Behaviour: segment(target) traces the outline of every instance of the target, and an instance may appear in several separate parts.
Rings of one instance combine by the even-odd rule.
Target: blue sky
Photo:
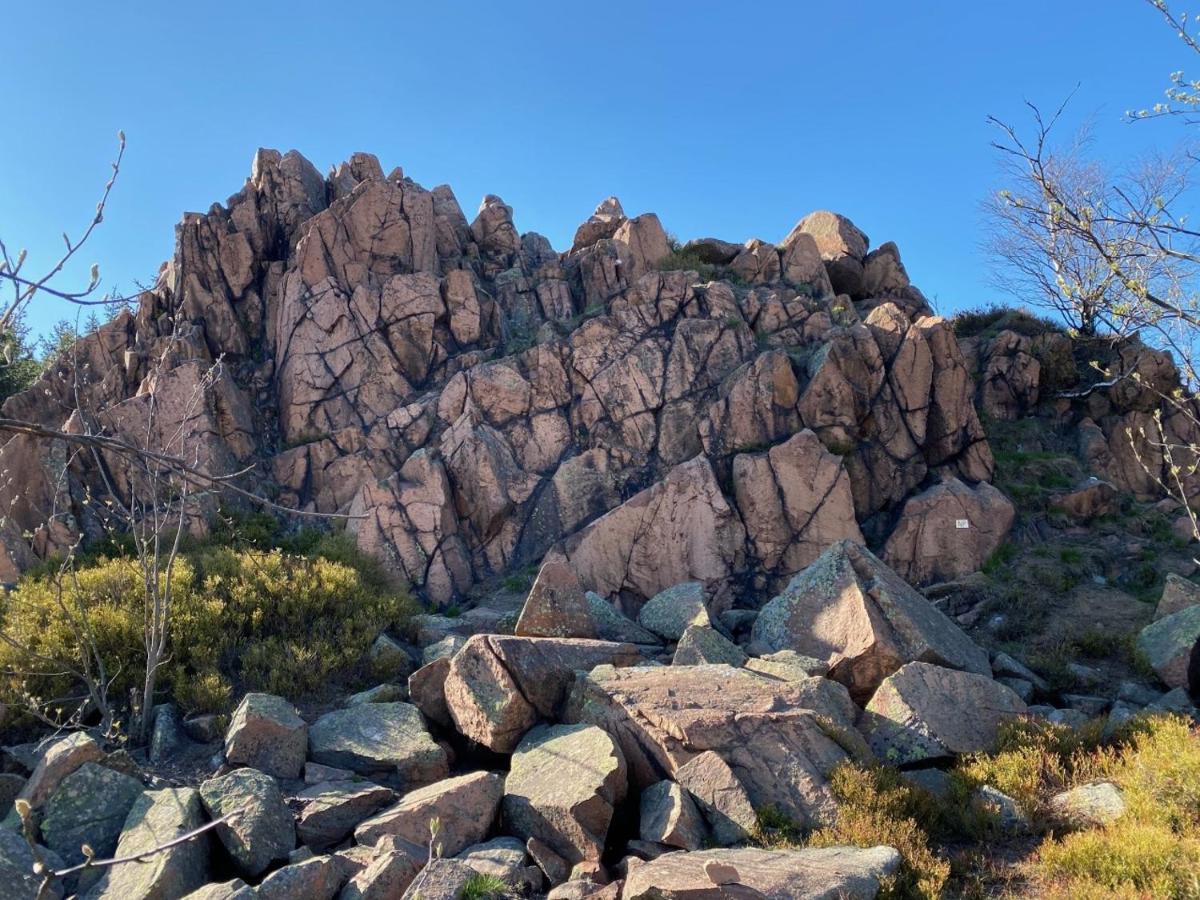
[[[1143,0],[1010,0],[1006,2],[712,3],[704,2],[512,3],[131,3],[8,2],[3,16],[8,35],[0,87],[6,119],[0,146],[0,237],[29,249],[31,265],[48,262],[62,249],[60,233],[84,226],[106,176],[119,127],[128,136],[127,158],[104,224],[71,274],[84,283],[88,264],[99,261],[106,286],[150,279],[173,247],[173,227],[184,210],[204,210],[241,188],[256,147],[298,148],[323,171],[356,150],[368,150],[428,187],[449,182],[470,218],[484,193],[497,193],[514,208],[518,228],[543,232],[561,250],[599,200],[616,193],[630,214],[654,210],[676,235],[778,240],[809,210],[828,207],[850,216],[877,243],[896,240],[912,277],[945,313],[995,300],[980,242],[980,201],[998,181],[986,115],[1020,118],[1023,98],[1054,106],[1080,82],[1071,122],[1093,121],[1099,146],[1116,159],[1179,139],[1171,123],[1122,124],[1123,111],[1159,100],[1169,72],[1190,63],[1183,48]],[[38,331],[74,310],[40,300],[29,321]]]

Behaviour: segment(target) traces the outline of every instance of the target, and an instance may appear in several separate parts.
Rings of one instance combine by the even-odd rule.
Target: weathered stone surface
[[[87,762],[63,779],[45,805],[45,814],[41,824],[42,835],[48,847],[62,857],[69,866],[84,862],[81,845],[89,844],[101,859],[110,857],[117,845],[126,817],[145,789],[139,780],[92,762]]]
[[[1006,539],[1015,517],[1015,507],[999,490],[984,482],[972,488],[953,477],[946,481],[910,498],[901,509],[899,520],[884,548],[883,559],[910,583],[919,584],[951,580],[979,570],[987,559]]]
[[[638,615],[638,624],[665,639],[677,642],[691,625],[710,625],[710,619],[707,608],[704,584],[693,581],[675,585],[658,592],[644,604]]]
[[[402,797],[398,803],[374,815],[355,828],[355,840],[361,844],[374,844],[384,835],[394,835],[418,845],[427,841],[430,821],[436,817],[440,825],[437,839],[445,856],[454,856],[470,845],[480,842],[489,832],[499,806],[504,787],[504,780],[493,772],[474,772],[444,780],[410,792]]]
[[[815,676],[826,676],[830,670],[827,662],[804,655],[792,650],[782,650],[759,657],[751,657],[745,662],[746,667],[759,674],[785,681],[804,681]]]
[[[740,648],[711,627],[700,625],[691,625],[685,630],[678,643],[671,664],[677,666],[715,664],[724,663],[736,667],[743,665],[748,658]]]
[[[679,768],[699,753],[712,749],[730,765],[756,805],[773,805],[802,824],[828,821],[835,809],[825,776],[849,755],[830,734],[852,741],[857,710],[841,685],[818,677],[804,682],[780,682],[725,665],[618,669],[603,666],[578,679],[564,716],[567,721],[596,723],[616,738],[629,765],[632,780],[641,787],[676,776]]]
[[[298,778],[302,770],[308,753],[308,727],[294,707],[281,697],[263,693],[248,693],[235,710],[225,740],[226,759],[232,765],[244,765],[279,778]]]
[[[357,706],[325,714],[309,728],[309,755],[314,761],[333,766],[348,768],[362,775],[394,769],[408,785],[417,786],[434,782],[448,773],[448,762],[445,750],[432,740],[416,707],[406,703],[383,703]]]
[[[947,758],[960,754],[986,751],[993,748],[999,725],[1026,712],[1026,704],[1010,689],[982,675],[945,668],[923,662],[910,662],[883,681],[868,704],[860,725],[874,753],[880,760],[897,765]]]
[[[92,900],[174,900],[200,888],[208,880],[209,844],[205,839],[194,839],[159,852],[137,864],[108,867],[86,897]],[[142,793],[134,803],[125,819],[115,851],[117,858],[135,855],[163,845],[201,826],[204,821],[199,794],[193,788],[168,788]]]
[[[622,896],[626,900],[714,900],[725,897],[764,897],[770,900],[870,900],[878,894],[884,879],[896,872],[902,860],[894,848],[879,846],[867,849],[841,847],[795,850],[766,850],[754,848],[670,853],[632,869],[626,880]],[[756,893],[735,893],[733,888],[723,888],[718,885],[736,885]]]
[[[608,597],[625,590],[646,599],[673,585],[698,580],[719,590],[727,588],[732,575],[743,566],[745,531],[737,515],[720,490],[709,462],[702,456],[671,469],[662,480],[605,515],[565,542],[562,552],[586,588]]]
[[[410,676],[408,684],[409,699],[425,716],[428,720],[444,727],[453,727],[453,722],[446,701],[444,687],[450,669],[451,656],[443,656],[421,667]]]
[[[844,293],[855,297],[863,295],[863,261],[867,253],[868,239],[850,220],[838,214],[826,211],[819,211],[810,214],[800,221],[785,240],[785,245],[799,234],[809,234],[815,241],[817,249],[826,265],[833,291],[840,294]]]
[[[1050,502],[1053,507],[1062,511],[1078,522],[1088,522],[1100,516],[1111,514],[1114,509],[1118,494],[1111,483],[1092,477],[1083,485],[1069,492],[1052,497]]]
[[[39,900],[42,879],[34,874],[35,859],[31,848],[20,832],[0,827],[0,881],[13,900]],[[64,862],[57,854],[42,848],[43,859],[56,869],[64,867]],[[55,900],[63,896],[61,887],[51,886],[46,896]]]
[[[653,841],[686,850],[700,849],[704,844],[707,828],[690,794],[675,782],[664,780],[646,788],[640,797],[639,833],[642,840]]]
[[[604,730],[590,724],[540,726],[526,735],[514,752],[511,769],[505,782],[503,804],[505,822],[518,836],[540,839],[570,864],[585,860],[599,860],[615,807],[624,798],[627,787],[627,768],[620,748]]]
[[[919,661],[990,675],[988,656],[962,630],[861,545],[845,541],[828,548],[817,561],[792,579],[786,589],[763,608],[752,631],[754,643],[769,651],[791,649],[829,664],[829,676],[847,686],[855,699],[863,703],[886,677],[908,662]]]
[[[850,478],[843,466],[842,458],[827,451],[813,431],[806,429],[764,453],[740,454],[733,461],[732,479],[735,498],[760,570],[778,582],[808,566],[832,543],[844,539],[864,543],[863,537],[856,520]]]
[[[577,670],[589,670],[598,665],[610,663],[630,665],[641,659],[633,645],[588,640],[512,637],[493,635],[476,635],[451,660],[444,687],[446,702],[455,725],[460,733],[497,752],[511,753],[527,730],[540,719],[555,717]]]
[[[522,608],[514,633],[519,636],[573,638],[597,638],[598,634],[581,582],[572,568],[560,559],[551,559],[542,565]]]
[[[385,838],[375,850],[374,855],[367,864],[351,876],[339,896],[339,900],[392,900],[403,895],[408,896],[406,892],[427,861],[427,854],[422,847],[409,844],[398,839]]]
[[[1050,814],[1059,824],[1074,828],[1086,828],[1101,827],[1119,818],[1124,814],[1126,806],[1122,793],[1113,782],[1097,782],[1078,786],[1055,795],[1046,803]]]
[[[527,854],[524,842],[516,838],[504,836],[470,846],[461,851],[456,858],[465,863],[482,875],[498,878],[509,884],[516,886],[528,881],[526,866]]]
[[[1170,688],[1188,688],[1188,666],[1193,647],[1200,638],[1200,605],[1188,607],[1151,623],[1140,632],[1137,641],[1137,649],[1147,660],[1161,680]]]
[[[594,592],[589,591],[584,594],[586,602],[597,632],[597,636],[600,640],[647,645],[656,645],[661,642],[659,636],[623,615],[612,603]]]
[[[13,807],[13,802],[25,785],[27,779],[15,773],[0,773],[0,822],[6,816]]]
[[[1200,586],[1193,582],[1174,573],[1167,573],[1162,593],[1153,617],[1157,621],[1189,607],[1200,605]]]
[[[346,706],[351,706],[374,703],[402,702],[409,700],[407,686],[400,684],[383,683],[368,689],[358,692],[347,697],[345,702]]]
[[[211,883],[200,888],[187,895],[185,900],[253,900],[257,895],[255,889],[249,886],[241,879],[235,879],[225,882]]]
[[[150,744],[147,755],[151,763],[161,764],[186,753],[189,746],[189,740],[182,723],[182,716],[177,706],[173,704],[161,704],[154,710]]]
[[[228,774],[210,779],[200,786],[200,797],[206,811],[211,819],[237,813],[214,830],[239,871],[249,877],[260,875],[276,861],[285,860],[296,845],[295,827],[291,813],[273,779],[253,769],[238,769]]]
[[[436,859],[425,867],[404,892],[401,900],[460,900],[464,890],[476,872],[464,862],[452,859]]]
[[[343,882],[341,870],[332,856],[317,856],[284,867],[271,873],[257,888],[257,895],[264,900],[331,900],[338,894]]]
[[[385,634],[379,634],[368,650],[367,659],[372,672],[376,677],[389,679],[404,680],[413,670],[413,660],[406,647],[395,639]]]
[[[302,843],[317,850],[323,850],[342,841],[362,822],[394,801],[396,795],[389,789],[369,782],[341,780],[318,783],[300,792],[295,798],[304,805],[297,822],[297,834]]]
[[[29,802],[34,809],[39,808],[57,789],[62,780],[86,763],[98,761],[104,758],[104,751],[95,739],[85,732],[75,732],[57,741],[41,756],[18,797]]]
[[[744,787],[727,763],[714,751],[706,751],[693,757],[675,772],[676,780],[694,800],[707,823],[717,845],[726,846],[744,841],[756,830],[757,815]]]

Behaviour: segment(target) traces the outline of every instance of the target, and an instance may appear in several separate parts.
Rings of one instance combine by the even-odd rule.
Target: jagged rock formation
[[[204,214],[187,214],[177,229],[176,253],[138,306],[89,336],[33,389],[6,402],[5,413],[56,429],[100,428],[119,437],[152,427],[179,439],[197,465],[222,474],[253,466],[252,485],[291,507],[352,514],[356,539],[437,604],[447,604],[480,581],[553,552],[571,562],[586,589],[633,606],[674,583],[699,579],[714,594],[778,588],[837,538],[885,543],[909,495],[954,477],[968,495],[992,476],[992,457],[973,403],[975,387],[953,332],[911,284],[894,243],[868,253],[867,237],[845,218],[825,211],[807,216],[778,246],[754,239],[740,246],[708,238],[689,247],[715,264],[708,275],[671,270],[671,245],[656,215],[627,216],[613,197],[601,204],[561,255],[537,233],[518,234],[509,206],[489,195],[469,223],[448,186],[426,190],[396,170],[386,176],[375,157],[359,153],[323,178],[300,154],[261,150],[244,189]],[[104,491],[103,460],[17,437],[0,448],[0,467],[7,471],[4,578],[75,537],[99,535],[103,523],[85,497]],[[974,547],[956,557],[955,575],[977,567],[981,550]],[[219,358],[221,377],[206,387],[203,373]]]

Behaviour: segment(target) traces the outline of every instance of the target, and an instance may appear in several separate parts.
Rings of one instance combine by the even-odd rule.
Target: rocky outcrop
[[[449,188],[426,189],[360,153],[322,178],[300,154],[259,151],[244,189],[207,212],[183,217],[173,258],[138,307],[87,337],[34,388],[7,401],[7,415],[74,430],[95,421],[112,434],[175,442],[214,475],[254,468],[253,487],[293,507],[347,514],[357,543],[439,606],[455,603],[478,582],[551,556],[571,564],[583,587],[635,614],[637,604],[680,581],[702,580],[721,608],[740,584],[778,588],[834,538],[858,538],[867,519],[880,541],[895,510],[934,473],[950,474],[972,485],[991,477],[991,457],[971,400],[976,391],[953,334],[911,284],[894,243],[869,253],[866,236],[843,216],[823,211],[804,218],[782,242],[700,240],[676,255],[655,214],[627,216],[614,197],[603,202],[561,255],[540,234],[517,232],[509,205],[489,194],[469,222]],[[75,538],[102,535],[106,522],[85,497],[134,489],[118,459],[68,458],[64,446],[42,450],[23,435],[0,447],[0,467],[16,477],[0,488],[4,519],[0,573],[4,578]],[[696,260],[707,273],[672,268]]]

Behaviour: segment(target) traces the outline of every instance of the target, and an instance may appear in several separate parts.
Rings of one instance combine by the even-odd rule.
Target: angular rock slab
[[[87,843],[95,850],[98,858],[108,858],[116,848],[127,815],[144,790],[142,783],[136,779],[90,761],[62,780],[57,789],[47,802],[41,828],[46,845],[61,856],[69,866],[84,862],[81,845]]]
[[[1171,688],[1188,688],[1188,667],[1192,649],[1200,637],[1200,606],[1191,606],[1153,622],[1141,631],[1137,640],[1137,649],[1147,660],[1164,684]]]
[[[307,757],[308,747],[307,726],[293,705],[281,697],[263,693],[247,693],[233,714],[225,740],[226,759],[232,765],[248,766],[278,778],[299,778]]]
[[[234,817],[216,828],[216,834],[239,870],[248,877],[258,876],[277,861],[286,860],[296,843],[294,822],[291,813],[273,779],[253,769],[239,769],[222,776],[210,779],[200,786],[200,797],[207,813],[214,819],[233,813]]]
[[[1193,582],[1174,573],[1168,573],[1165,578],[1163,590],[1159,602],[1156,607],[1154,615],[1155,620],[1161,619],[1192,606],[1200,605],[1200,586]]]
[[[834,815],[835,802],[827,781],[828,772],[850,757],[839,741],[863,744],[853,725],[858,711],[841,685],[819,677],[800,682],[776,681],[724,665],[678,667],[597,668],[577,682],[564,714],[565,721],[595,723],[615,737],[630,767],[631,780],[643,788],[665,778],[674,778],[679,768],[701,752],[713,750],[730,765],[756,806],[772,805],[802,824],[825,823]]]
[[[724,663],[736,667],[743,665],[748,659],[742,649],[711,627],[692,625],[687,628],[679,640],[671,664],[677,666],[716,664]]]
[[[39,808],[55,791],[63,779],[87,762],[94,762],[103,758],[105,754],[98,742],[86,732],[75,732],[53,743],[38,761],[25,785],[18,795],[18,799],[25,799],[35,809]]]
[[[361,705],[331,712],[319,718],[309,729],[309,756],[313,761],[331,766],[347,768],[362,775],[394,769],[409,786],[418,786],[438,780],[448,774],[448,759],[445,750],[432,739],[418,709],[407,703],[382,703]]]
[[[87,895],[88,900],[174,900],[202,887],[208,879],[209,843],[204,837],[182,843],[148,857],[138,863],[107,867],[98,882]],[[135,855],[163,845],[201,826],[204,820],[199,793],[195,789],[183,787],[144,792],[135,802],[126,818],[115,852],[117,858]]]
[[[705,589],[702,583],[693,581],[674,585],[657,593],[644,604],[638,615],[638,623],[644,628],[669,641],[678,641],[689,626],[696,625],[710,625],[711,621],[707,610]]]
[[[923,761],[950,758],[961,754],[987,751],[993,749],[1000,724],[1026,713],[1026,705],[1011,689],[987,677],[915,661],[906,665],[885,680],[868,703],[860,726],[872,750],[880,761],[899,766]]]
[[[514,752],[510,771],[505,782],[503,808],[506,826],[521,837],[540,839],[569,864],[600,859],[615,807],[624,798],[627,788],[627,772],[625,760],[618,746],[603,729],[589,724],[541,726],[528,733]]]
[[[727,897],[756,896],[774,900],[870,900],[878,895],[883,880],[897,871],[902,860],[894,848],[878,846],[866,849],[839,847],[800,850],[724,849],[669,853],[632,869],[626,880],[622,897],[626,900],[716,900]],[[738,895],[733,887],[725,891],[714,882],[714,877],[719,881],[745,887],[759,893]]]
[[[599,636],[581,583],[572,568],[560,559],[550,559],[542,565],[526,599],[515,627],[515,634],[521,636],[595,639]]]
[[[540,719],[554,717],[573,681],[576,670],[588,671],[600,664],[632,665],[641,659],[634,645],[578,639],[539,638],[492,635],[476,635],[452,658],[444,685],[444,695],[449,712],[459,733],[497,752],[512,753],[524,734]]]
[[[642,491],[581,530],[566,541],[560,551],[574,569],[585,588],[610,597],[624,591],[647,598],[671,586],[688,581],[700,581],[723,594],[744,562],[745,530],[737,514],[722,493],[709,461],[702,455],[672,468],[661,481]]]
[[[675,782],[665,780],[655,784],[644,790],[640,798],[639,821],[639,833],[642,840],[651,841],[686,850],[700,849],[704,844],[707,833],[705,823],[690,794]]]
[[[355,839],[359,844],[373,845],[386,835],[392,835],[418,845],[429,843],[429,822],[436,817],[440,825],[437,840],[444,856],[454,856],[467,847],[483,840],[489,832],[499,806],[504,789],[504,779],[495,773],[480,771],[444,780],[408,793],[396,804],[363,821],[355,830]]]
[[[273,871],[258,887],[256,893],[259,900],[333,900],[345,880],[334,856],[324,855],[309,858]]]
[[[711,829],[713,838],[717,845],[726,846],[747,840],[753,833],[757,825],[757,814],[743,786],[727,763],[714,751],[706,751],[694,757],[678,769],[675,774],[676,781],[688,792]]]
[[[390,789],[364,781],[343,780],[318,783],[300,792],[296,799],[305,804],[296,824],[300,841],[306,846],[321,850],[341,842],[361,823],[392,802],[396,796]]]
[[[845,540],[830,547],[812,565],[794,577],[783,592],[765,605],[751,631],[754,644],[769,651],[793,650],[827,663],[830,677],[846,685],[857,702],[865,702],[884,679],[907,662],[922,661],[990,676],[989,656],[956,625],[863,546]]]

